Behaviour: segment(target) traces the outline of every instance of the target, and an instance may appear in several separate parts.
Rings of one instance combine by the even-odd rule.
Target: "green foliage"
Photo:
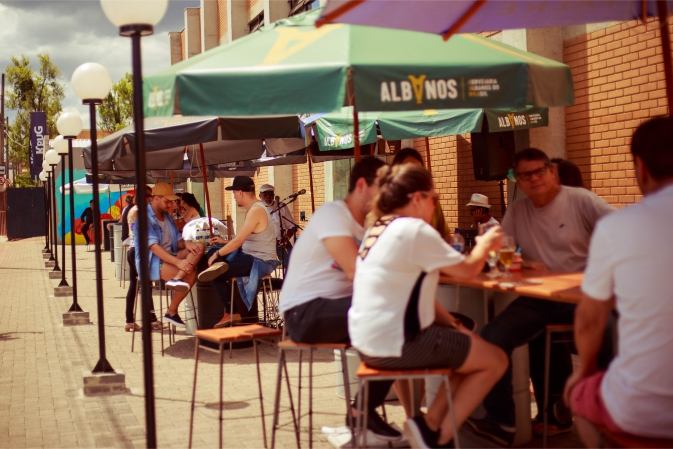
[[[116,83],[114,83],[110,92],[98,109],[98,127],[102,130],[110,132],[115,132],[133,123],[133,92],[132,75],[128,72]]]
[[[18,174],[15,178],[12,187],[33,187],[38,185],[37,181],[33,181],[28,173],[21,173],[23,174]]]
[[[64,86],[61,82],[62,76],[61,70],[51,60],[48,53],[37,55],[40,65],[36,72],[31,65],[29,58],[23,54],[19,57],[11,57],[11,62],[6,71],[8,84],[7,107],[17,111],[16,118],[9,128],[10,157],[21,174],[24,166],[29,164],[29,142],[30,112],[45,112],[47,116],[47,131],[49,136],[55,137],[58,133],[56,127],[56,120],[62,109],[61,101],[64,97]]]

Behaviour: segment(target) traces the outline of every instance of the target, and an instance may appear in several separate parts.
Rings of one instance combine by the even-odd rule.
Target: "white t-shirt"
[[[673,265],[673,237],[671,225],[673,221],[673,185],[647,196],[639,203],[611,215],[600,221],[592,238],[587,269],[585,273],[582,289],[587,295],[597,300],[608,300],[614,296],[619,314],[618,327],[619,343],[617,356],[611,363],[602,381],[601,392],[606,407],[615,423],[626,432],[642,436],[673,439],[673,290],[671,282],[671,269]]]
[[[185,224],[182,232],[182,236],[185,241],[199,242],[203,243],[207,246],[210,246],[210,225],[208,217],[202,217],[200,218],[196,218]],[[213,229],[213,236],[227,236],[227,226],[215,218],[211,218]]]
[[[498,220],[493,217],[489,217],[491,218],[484,224],[494,224],[499,225],[500,223]],[[475,227],[474,224],[471,224],[471,228],[473,228]]]
[[[522,257],[542,262],[552,271],[571,272],[579,272],[585,269],[591,235],[598,219],[616,209],[593,193],[583,188],[562,186],[557,196],[545,207],[535,208],[529,198],[518,200],[510,205],[501,224],[505,234],[513,236],[517,245],[521,247]]]
[[[420,329],[428,328],[435,320],[434,305],[440,268],[460,263],[465,258],[444,241],[436,230],[421,219],[404,217],[393,220],[379,237],[363,260],[359,256],[357,261],[352,305],[349,311],[349,333],[352,345],[366,355],[377,357],[401,357],[404,340],[404,325],[406,308],[410,300],[412,291],[422,273],[427,273],[422,281],[418,303],[418,313]]]
[[[293,218],[289,211],[287,206],[282,207],[280,210],[272,214],[270,213],[278,207],[278,204],[275,200],[270,207],[265,204],[265,206],[271,215],[272,220],[274,224],[274,228],[275,234],[276,239],[280,239],[281,221],[282,220],[282,225],[284,230],[290,229],[292,226]]]
[[[353,217],[344,201],[339,200],[324,204],[315,213],[298,239],[291,254],[289,265],[283,285],[282,294],[278,311],[282,313],[292,308],[318,298],[337,299],[352,296],[353,283],[337,264],[324,245],[323,240],[330,237],[352,237],[358,246],[362,240],[364,233],[364,229]]]

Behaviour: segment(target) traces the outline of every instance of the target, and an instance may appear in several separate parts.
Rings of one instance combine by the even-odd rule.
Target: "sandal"
[[[134,330],[137,331],[141,331],[142,329],[142,327],[135,323],[127,323],[125,326],[125,330],[126,332],[130,332]]]
[[[163,324],[163,323],[159,321],[155,321],[151,323],[151,328],[154,330],[161,330],[163,326],[163,329],[168,329],[168,324]]]

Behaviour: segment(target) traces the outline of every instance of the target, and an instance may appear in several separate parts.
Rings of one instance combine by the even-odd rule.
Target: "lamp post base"
[[[68,284],[67,280],[62,277],[61,283],[60,281],[58,288],[59,287],[66,287],[70,288],[69,284]]]
[[[45,254],[50,254],[51,252],[51,250],[49,249],[42,249],[42,253]]]
[[[53,268],[55,265],[55,261],[51,260],[47,260],[49,261],[45,261],[45,268]]]
[[[109,362],[105,359],[100,359],[92,371],[93,374],[111,373],[115,373],[115,371],[111,366]]]
[[[60,286],[54,288],[54,296],[57,297],[64,297],[71,296],[73,295],[73,291],[72,287],[65,285],[67,286],[62,286],[58,285]]]
[[[50,257],[50,253],[43,253],[43,259],[49,259]]]
[[[90,322],[89,312],[77,311],[79,312],[68,312],[63,314],[63,326],[89,325],[93,323]]]
[[[125,375],[123,372],[99,373],[92,373],[84,370],[83,375],[83,391],[85,396],[91,396],[117,394],[126,394]]]
[[[58,271],[50,271],[49,274],[49,279],[61,279],[62,276],[60,270]]]

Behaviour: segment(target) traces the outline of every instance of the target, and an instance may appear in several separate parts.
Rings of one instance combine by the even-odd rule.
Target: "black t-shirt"
[[[121,223],[122,227],[122,241],[126,240],[129,236],[128,214],[131,208],[131,206],[126,206],[128,207],[125,207],[122,213],[122,219]]]
[[[91,207],[87,207],[82,214],[80,218],[82,220],[89,224],[92,224],[94,220],[93,215],[93,211]]]

